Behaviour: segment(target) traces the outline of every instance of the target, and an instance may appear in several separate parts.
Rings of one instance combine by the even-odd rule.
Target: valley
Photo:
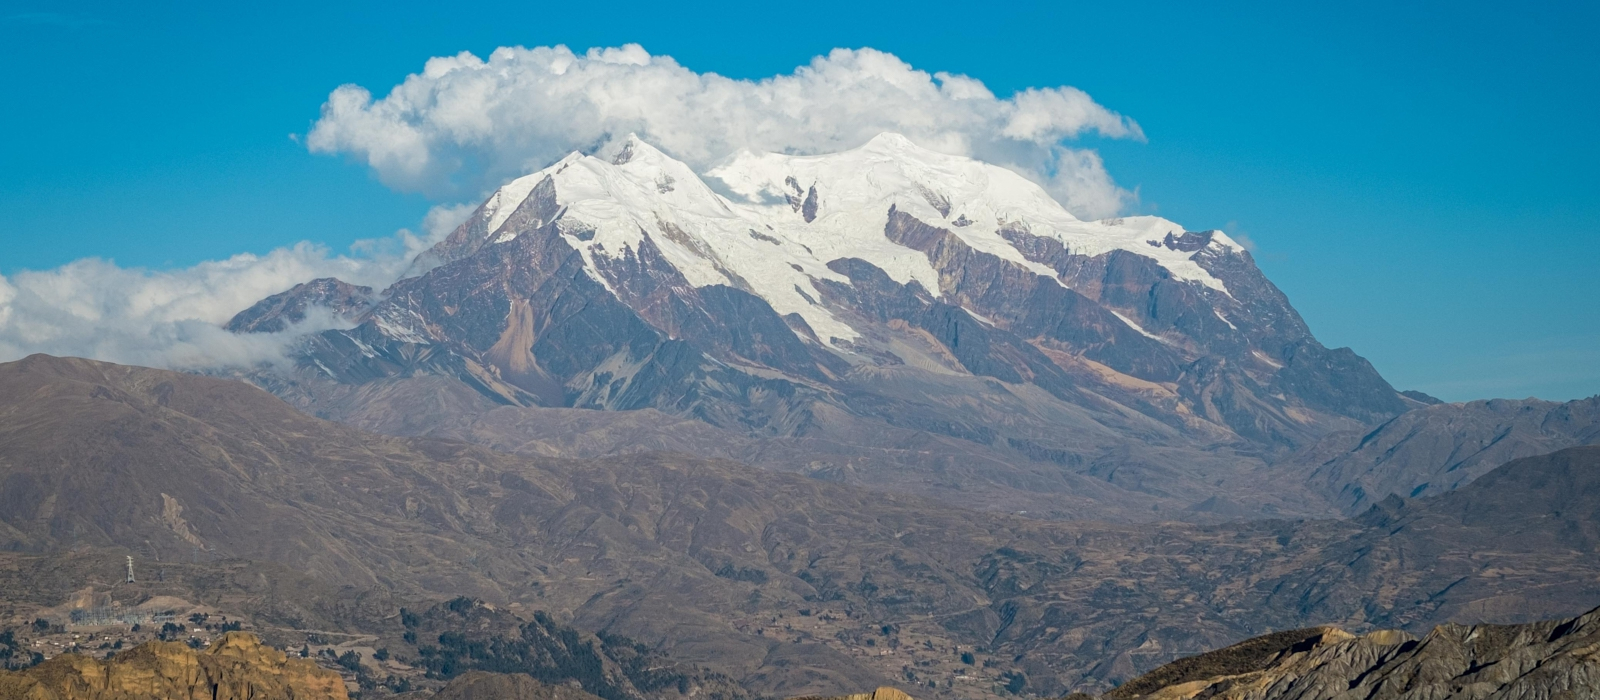
[[[585,460],[506,455],[461,442],[380,436],[307,416],[262,391],[229,380],[39,356],[0,367],[3,426],[5,547],[36,568],[85,548],[106,552],[92,574],[33,589],[30,600],[7,600],[23,621],[37,608],[59,606],[86,585],[109,589],[127,551],[141,572],[166,566],[174,579],[196,547],[218,562],[174,595],[262,625],[373,635],[398,658],[418,659],[403,638],[399,607],[421,609],[464,596],[521,618],[543,610],[580,629],[632,638],[682,665],[729,677],[755,693],[797,695],[911,682],[937,697],[983,697],[1021,674],[1033,695],[1109,687],[1163,663],[1270,630],[1317,624],[1419,630],[1452,619],[1507,622],[1572,614],[1600,595],[1596,447],[1512,462],[1453,492],[1415,500],[1392,498],[1354,520],[1261,520],[1222,524],[1055,521],[949,507],[937,501],[680,455],[649,453]]]

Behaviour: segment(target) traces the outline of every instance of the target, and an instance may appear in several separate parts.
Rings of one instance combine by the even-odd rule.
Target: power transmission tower
[[[126,557],[126,583],[135,583],[136,581],[134,573],[133,562],[131,555]]]

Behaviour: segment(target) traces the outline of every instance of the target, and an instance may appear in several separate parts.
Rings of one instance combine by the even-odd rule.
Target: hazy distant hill
[[[1412,498],[1454,490],[1511,460],[1552,452],[1569,446],[1600,444],[1600,396],[1563,403],[1536,400],[1495,400],[1436,405],[1408,412],[1366,434],[1332,434],[1293,461],[1309,471],[1308,484],[1347,513],[1359,513],[1392,493]]]

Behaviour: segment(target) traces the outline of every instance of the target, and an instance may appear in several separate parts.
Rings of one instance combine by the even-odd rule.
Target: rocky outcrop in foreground
[[[1189,700],[1196,697],[1211,700],[1407,700],[1512,698],[1578,700],[1600,698],[1600,608],[1576,618],[1519,625],[1440,625],[1420,639],[1401,631],[1389,630],[1355,636],[1333,627],[1296,630],[1256,638],[1223,649],[1171,663],[1123,685],[1102,697],[1106,700]]]
[[[60,656],[23,671],[0,673],[0,700],[348,700],[346,688],[339,675],[305,660],[287,658],[284,653],[261,644],[254,635],[232,631],[201,652],[175,642],[150,642],[103,660],[72,654]]]

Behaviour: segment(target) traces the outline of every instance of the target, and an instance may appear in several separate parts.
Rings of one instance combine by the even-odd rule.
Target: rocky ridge
[[[1398,630],[1375,631],[1358,636],[1333,628],[1287,632],[1249,640],[1234,646],[1169,664],[1103,695],[1108,700],[1189,700],[1195,698],[1226,700],[1323,700],[1364,698],[1374,700],[1537,698],[1584,700],[1600,697],[1600,609],[1573,618],[1518,625],[1440,625],[1419,638]]]
[[[231,631],[200,652],[178,642],[149,642],[104,660],[73,654],[62,655],[22,671],[0,671],[0,699],[9,700],[347,700],[347,690],[340,676],[305,660],[288,658],[283,652],[262,645],[254,635]]]

